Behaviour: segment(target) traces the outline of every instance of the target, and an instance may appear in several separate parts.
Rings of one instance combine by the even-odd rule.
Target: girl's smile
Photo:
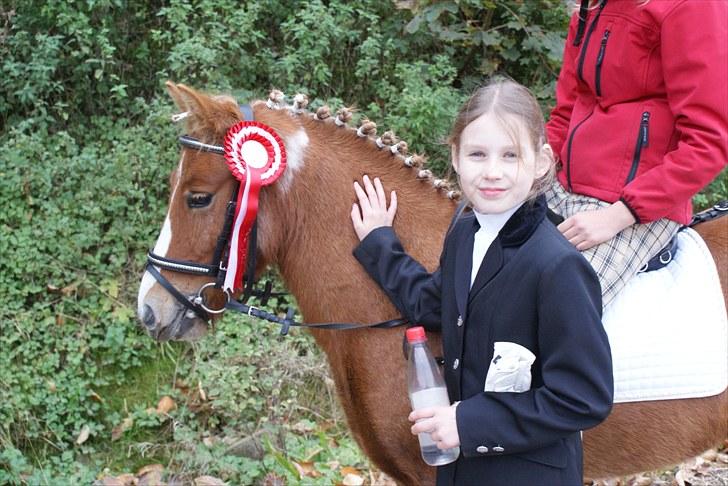
[[[506,193],[506,189],[502,188],[482,188],[478,189],[485,199],[496,199]]]

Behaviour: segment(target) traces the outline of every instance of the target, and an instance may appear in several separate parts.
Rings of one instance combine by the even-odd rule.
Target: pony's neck
[[[296,297],[305,320],[309,322],[337,322],[354,319],[360,322],[371,322],[395,317],[397,312],[382,295],[352,255],[352,251],[359,242],[352,225],[350,215],[355,196],[352,183],[366,174],[382,179],[386,192],[396,191],[399,203],[394,228],[408,252],[431,271],[436,267],[442,246],[443,238],[456,204],[428,181],[416,179],[417,169],[409,168],[387,150],[379,150],[372,140],[359,138],[350,130],[306,119],[301,121],[309,137],[305,159],[288,190],[274,204],[284,224],[276,261],[288,288]]]

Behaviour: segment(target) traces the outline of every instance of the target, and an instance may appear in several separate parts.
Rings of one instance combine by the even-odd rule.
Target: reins
[[[293,320],[295,310],[289,307],[284,318],[246,303],[251,297],[257,298],[262,306],[266,305],[270,298],[288,295],[284,292],[272,292],[272,283],[267,280],[262,289],[256,288],[255,274],[257,249],[257,220],[253,225],[248,239],[247,258],[243,281],[243,291],[239,299],[233,298],[230,292],[222,290],[227,272],[226,263],[229,249],[238,192],[238,186],[236,186],[226,207],[225,218],[222,229],[218,237],[212,259],[210,264],[174,259],[158,255],[149,250],[145,270],[183,306],[187,309],[188,317],[195,315],[210,325],[212,316],[231,310],[281,325],[280,335],[286,335],[291,327],[303,327],[315,329],[342,330],[368,328],[391,328],[407,324],[408,320],[400,318],[370,324],[354,323],[303,323]],[[162,275],[158,268],[170,271],[213,278],[214,282],[208,282],[198,289],[196,295],[186,296]],[[187,135],[183,135],[178,138],[179,144],[186,148],[222,155],[225,151],[224,147],[205,143]],[[211,287],[224,292],[226,302],[224,306],[216,309],[209,307],[205,297],[206,290]],[[253,120],[252,108],[248,105],[239,107],[247,120]]]

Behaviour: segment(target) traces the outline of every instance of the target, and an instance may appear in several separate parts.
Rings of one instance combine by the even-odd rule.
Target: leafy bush
[[[448,152],[441,144],[462,101],[485,76],[502,71],[531,87],[546,108],[551,101],[567,20],[561,0],[523,1],[396,2],[371,0],[237,2],[232,0],[172,0],[165,2],[106,0],[80,2],[9,0],[0,5],[0,252],[0,385],[5,393],[0,405],[0,484],[89,484],[101,474],[129,472],[156,461],[167,465],[166,473],[186,480],[204,472],[241,485],[280,477],[296,483],[303,472],[311,483],[341,482],[345,465],[364,470],[369,466],[346,432],[322,357],[306,333],[278,339],[273,328],[228,315],[209,338],[198,344],[155,345],[136,326],[135,295],[146,249],[153,244],[166,211],[167,175],[176,162],[175,130],[167,120],[171,109],[161,85],[168,78],[212,91],[231,91],[241,100],[264,96],[270,87],[313,94],[312,105],[350,106],[406,139],[413,151],[427,154],[436,172],[447,171]],[[728,176],[725,172],[694,201],[702,207],[728,195]],[[265,454],[260,461],[241,455],[238,444],[250,438]],[[176,408],[157,407],[163,397],[174,402]]]

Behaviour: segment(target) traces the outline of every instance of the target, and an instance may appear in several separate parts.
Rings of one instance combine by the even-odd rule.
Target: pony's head
[[[320,303],[352,294],[346,309],[359,319],[371,321],[386,308],[376,292],[362,293],[360,289],[374,285],[350,255],[357,241],[349,219],[354,196],[352,184],[366,174],[376,174],[397,193],[402,204],[394,224],[415,256],[436,262],[437,252],[415,235],[415,227],[445,230],[459,193],[447,182],[433,177],[431,171],[423,169],[423,157],[407,154],[407,144],[388,131],[376,138],[376,124],[365,119],[357,129],[346,124],[353,115],[346,107],[333,114],[324,106],[314,112],[305,110],[306,98],[296,94],[293,105],[285,105],[281,92],[273,91],[267,101],[253,102],[249,110],[241,108],[231,97],[206,95],[185,86],[167,83],[167,89],[182,113],[176,117],[184,120],[186,135],[179,138],[182,146],[180,162],[170,176],[170,203],[162,231],[152,252],[139,291],[137,314],[149,333],[158,340],[199,338],[231,296],[219,290],[219,268],[228,262],[220,256],[226,252],[231,222],[227,208],[242,189],[226,164],[223,145],[230,128],[248,117],[273,129],[286,148],[286,168],[277,180],[260,188],[256,236],[248,239],[256,244],[248,250],[248,259],[256,263],[253,274],[269,264],[276,265],[307,320],[335,320],[341,311]]]
[[[167,82],[167,90],[183,114],[177,118],[185,120],[187,136],[180,139],[183,146],[179,163],[169,176],[170,194],[168,211],[160,234],[150,257],[138,294],[138,315],[148,332],[157,340],[198,338],[206,331],[208,324],[223,308],[228,295],[213,286],[220,267],[226,265],[221,256],[226,242],[218,242],[229,222],[227,208],[240,183],[233,177],[222,154],[214,148],[223,146],[223,140],[230,127],[245,117],[235,100],[226,96],[209,96],[182,85]],[[283,139],[288,150],[288,165],[286,174],[271,186],[262,188],[260,196],[261,211],[271,200],[271,193],[282,192],[296,169],[307,142],[306,136],[294,118],[265,108],[264,103],[261,110],[255,104],[251,110],[265,111],[262,118],[276,126],[276,131]],[[265,242],[270,241],[266,226],[262,225],[257,240],[257,268],[264,267],[273,248]]]

